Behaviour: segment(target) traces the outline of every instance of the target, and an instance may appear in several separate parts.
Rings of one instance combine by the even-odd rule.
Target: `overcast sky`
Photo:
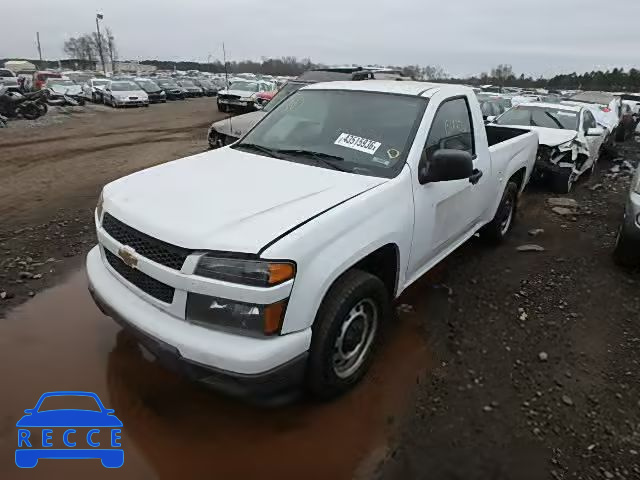
[[[446,0],[437,2],[421,0],[324,0],[309,2],[302,0],[180,0],[176,1],[140,0],[29,0],[8,2],[3,8],[5,16],[0,44],[0,57],[18,57],[37,58],[35,35],[40,32],[44,59],[64,58],[62,47],[65,39],[95,30],[95,12],[104,12],[103,24],[114,32],[121,59],[157,59],[206,61],[208,57],[222,58],[222,41],[226,43],[228,60],[255,59],[284,56],[310,57],[314,62],[329,64],[441,64],[450,74],[463,75],[487,71],[497,63],[510,63],[517,73],[552,75],[558,73],[623,66],[628,68],[639,64],[640,0],[603,1],[599,0]]]

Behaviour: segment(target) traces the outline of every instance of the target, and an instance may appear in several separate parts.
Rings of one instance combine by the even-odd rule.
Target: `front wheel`
[[[384,323],[391,315],[390,300],[384,284],[379,278],[367,272],[353,269],[346,272],[332,285],[321,304],[314,323],[306,381],[307,390],[315,397],[321,399],[329,399],[348,391],[362,378],[369,368]]]
[[[497,244],[502,242],[512,227],[515,217],[517,209],[518,187],[515,182],[509,182],[506,187],[495,215],[492,221],[484,226],[479,232],[482,239]]]
[[[37,104],[33,103],[24,104],[20,110],[21,115],[26,119],[31,120],[36,119],[42,115],[41,111]]]

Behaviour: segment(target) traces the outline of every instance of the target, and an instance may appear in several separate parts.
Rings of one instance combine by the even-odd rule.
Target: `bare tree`
[[[94,68],[94,66],[96,47],[93,38],[89,35],[86,34],[79,37],[73,37],[64,42],[63,49],[69,58],[77,60],[82,66],[82,68]]]

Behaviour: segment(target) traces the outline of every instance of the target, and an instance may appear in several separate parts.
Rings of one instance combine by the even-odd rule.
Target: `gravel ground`
[[[541,189],[530,188],[522,199],[518,222],[506,245],[494,250],[472,240],[447,261],[443,280],[448,288],[440,289],[440,297],[425,309],[422,320],[424,334],[438,356],[438,368],[418,389],[418,397],[377,476],[382,479],[422,478],[431,480],[450,479],[640,479],[640,322],[640,274],[616,268],[610,257],[630,180],[622,161],[638,165],[640,145],[633,140],[619,146],[620,158],[613,164],[602,164],[594,177],[581,181],[574,192],[566,197],[576,200],[575,214],[559,215],[553,211],[549,199],[553,196]],[[518,247],[534,244],[543,248],[529,251],[518,251]]]

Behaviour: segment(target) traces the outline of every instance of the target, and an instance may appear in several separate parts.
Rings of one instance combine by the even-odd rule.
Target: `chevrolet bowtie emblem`
[[[131,268],[137,268],[138,260],[134,250],[129,247],[125,246],[118,250],[118,255],[122,260],[125,264]]]

